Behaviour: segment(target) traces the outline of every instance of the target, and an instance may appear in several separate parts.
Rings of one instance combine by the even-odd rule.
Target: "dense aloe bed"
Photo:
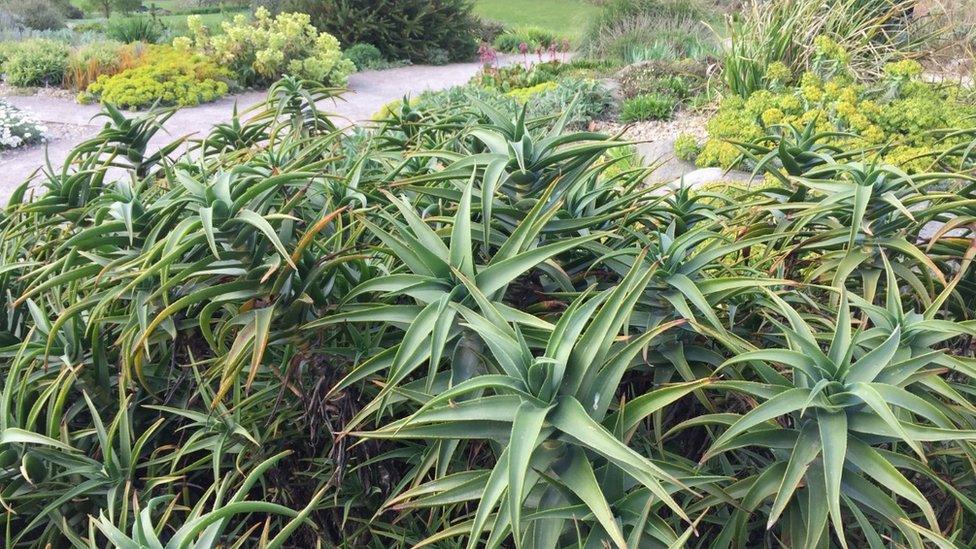
[[[417,112],[407,105],[372,131],[343,132],[312,105],[328,91],[287,79],[274,86],[263,109],[221,126],[177,157],[180,142],[150,153],[157,113],[129,120],[112,111],[107,128],[43,178],[41,192],[20,189],[0,218],[0,365],[4,380],[0,402],[0,489],[6,522],[4,546],[245,547],[518,545],[528,547],[792,546],[971,545],[974,539],[974,403],[974,186],[949,173],[912,175],[843,155],[841,163],[808,132],[784,133],[758,164],[776,175],[759,188],[672,189],[644,182],[646,169],[613,151],[624,144],[603,134],[568,132],[556,118],[527,120],[477,102]],[[950,150],[945,162],[968,163]]]

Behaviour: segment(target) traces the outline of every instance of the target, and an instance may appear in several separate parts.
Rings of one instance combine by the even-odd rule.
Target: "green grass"
[[[160,9],[164,9],[174,13],[180,12],[186,8],[186,3],[179,0],[152,0],[144,2],[144,6],[150,7],[154,6]]]
[[[588,19],[596,16],[601,8],[584,0],[477,0],[475,7],[476,13],[485,18],[501,22],[508,26],[516,26],[535,25],[574,39],[580,36]]]
[[[246,11],[244,10],[229,10],[222,13],[200,14],[201,21],[206,26],[210,27],[211,31],[216,32],[220,31],[219,25],[221,21],[231,20],[239,13]],[[188,14],[172,14],[158,17],[169,27],[176,25],[185,25]]]
[[[185,28],[186,19],[190,13],[186,13],[186,3],[182,0],[152,0],[143,2],[145,6],[171,12],[166,15],[158,15],[159,19],[168,27]],[[219,26],[220,22],[232,19],[236,14],[249,11],[246,7],[239,4],[226,4],[222,13],[210,13],[200,14],[203,24],[209,27],[215,32],[221,32]],[[69,23],[74,24],[96,22],[104,22],[105,18],[89,12],[89,17],[73,20]],[[127,14],[113,12],[113,17],[148,16],[148,12]],[[72,0],[72,4],[78,7],[82,6],[81,0]]]
[[[230,20],[236,15],[245,11],[242,9],[235,11],[229,7],[227,12],[219,13],[201,14],[200,17],[204,25],[210,28],[211,32],[216,33],[222,33],[220,26],[221,21]],[[169,28],[174,29],[185,29],[186,25],[186,20],[189,14],[172,14],[157,17]],[[83,19],[71,20],[71,25],[94,22],[105,22],[105,17],[93,17]],[[120,14],[119,17],[138,16],[142,16],[145,14],[136,14],[126,15]]]

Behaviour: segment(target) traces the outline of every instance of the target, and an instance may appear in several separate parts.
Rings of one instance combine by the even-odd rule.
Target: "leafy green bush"
[[[341,44],[369,43],[375,45],[386,59],[439,64],[445,61],[469,61],[474,57],[481,27],[478,19],[474,16],[470,0],[282,0],[280,10],[309,14],[313,25],[321,31],[329,33],[338,38]]]
[[[76,33],[95,33],[104,34],[107,28],[106,23],[99,21],[92,21],[90,22],[83,22],[74,24],[71,28],[72,31]]]
[[[343,53],[344,57],[352,62],[358,70],[366,70],[380,67],[384,60],[380,51],[376,47],[371,44],[363,43],[357,43],[346,49]]]
[[[63,43],[48,39],[39,38],[8,45],[6,56],[2,66],[2,70],[8,83],[14,86],[38,86],[57,85],[61,83],[68,64],[69,47]]]
[[[320,33],[309,22],[309,15],[301,13],[283,13],[273,17],[262,7],[255,12],[253,21],[249,21],[244,15],[237,15],[232,22],[221,22],[222,34],[212,36],[198,15],[190,15],[187,20],[192,36],[174,38],[174,46],[181,51],[193,51],[212,58],[220,65],[232,71],[242,85],[249,86],[271,83],[285,74],[321,83],[338,86],[345,85],[348,77],[355,69],[353,62],[343,56],[335,37],[324,32]]]
[[[139,16],[137,17],[114,17],[109,19],[105,28],[105,34],[108,38],[125,44],[137,42],[158,43],[163,38],[166,28],[160,20],[154,17]]]
[[[506,96],[514,99],[520,104],[524,104],[537,95],[553,90],[557,88],[556,82],[548,81],[533,86],[522,88],[514,88],[505,93]]]
[[[674,96],[667,94],[654,93],[639,95],[624,101],[621,107],[620,120],[626,123],[649,120],[665,120],[670,119],[678,104],[678,100]]]
[[[0,12],[6,12],[12,16],[16,24],[34,30],[46,30],[63,29],[65,25],[65,15],[60,7],[50,0],[2,0],[0,4]]]
[[[432,47],[427,49],[425,62],[431,65],[439,66],[449,64],[452,58],[451,52],[442,48]]]
[[[603,76],[610,76],[621,68],[621,64],[615,61],[611,60],[590,59],[579,56],[575,56],[564,63],[567,72],[572,73],[586,73]]]
[[[821,73],[805,72],[797,82],[782,85],[772,91],[762,90],[752,94],[746,100],[734,95],[725,99],[707,126],[709,136],[697,161],[700,165],[730,167],[739,160],[740,149],[729,141],[749,142],[763,137],[777,125],[805,127],[810,124],[817,133],[835,132],[829,143],[847,148],[866,149],[866,156],[913,171],[926,170],[933,161],[927,157],[940,137],[935,131],[942,128],[965,127],[976,113],[976,108],[960,95],[959,87],[926,83],[921,80],[921,66],[913,60],[887,65],[884,78],[876,82],[864,84],[855,82],[843,65],[834,64],[833,58],[821,58]],[[769,80],[782,81],[786,76],[777,76]]]
[[[510,53],[535,53],[539,48],[546,49],[552,46],[561,47],[565,39],[558,36],[553,32],[536,26],[522,26],[509,29],[498,35],[493,42],[494,47],[500,51]],[[524,45],[525,52],[521,52]]]
[[[13,52],[16,47],[12,42],[2,41],[0,44],[0,75],[3,71],[3,66],[6,61]]]
[[[145,108],[154,104],[188,106],[213,101],[225,95],[229,89],[228,83],[232,77],[231,73],[207,57],[190,53],[168,46],[150,46],[136,66],[112,75],[102,74],[79,95],[80,102],[99,102],[129,109]]]

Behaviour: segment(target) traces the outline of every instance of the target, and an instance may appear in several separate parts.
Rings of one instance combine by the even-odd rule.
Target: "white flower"
[[[46,140],[48,129],[37,121],[33,116],[14,107],[0,100],[0,148],[13,148]]]

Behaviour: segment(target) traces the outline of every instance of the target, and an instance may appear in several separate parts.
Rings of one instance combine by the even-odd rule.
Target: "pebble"
[[[664,139],[673,139],[683,133],[689,133],[702,142],[707,135],[706,126],[710,113],[699,111],[679,111],[673,119],[665,121],[644,121],[627,124],[607,120],[595,122],[596,130],[606,133],[615,134],[622,130],[626,139],[637,142],[652,142]]]
[[[31,87],[23,88],[8,85],[4,82],[0,82],[0,98],[12,96],[32,96],[45,97],[74,100],[77,94],[73,91],[54,87]]]

